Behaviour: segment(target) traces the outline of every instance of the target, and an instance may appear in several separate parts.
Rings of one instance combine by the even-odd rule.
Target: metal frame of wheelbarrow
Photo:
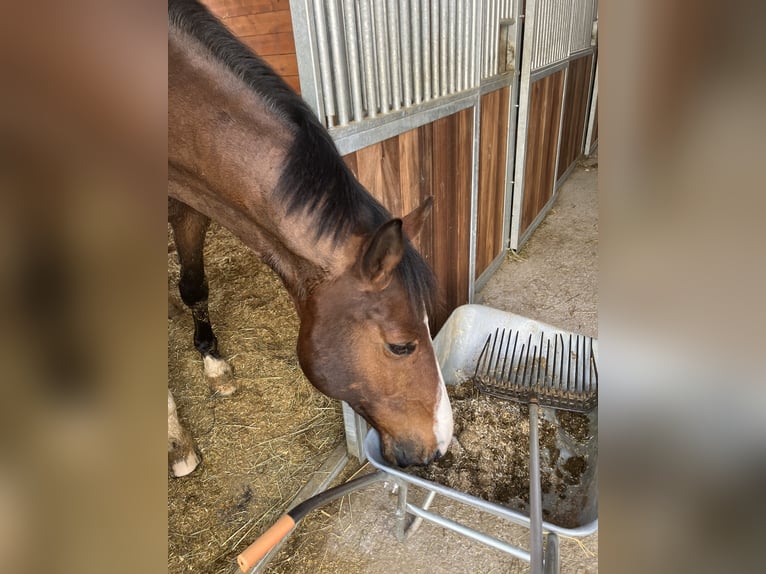
[[[396,535],[401,542],[416,532],[423,519],[504,552],[528,563],[532,560],[529,551],[444,517],[429,510],[434,498],[438,494],[526,528],[530,529],[530,518],[517,511],[406,473],[399,469],[389,466],[382,458],[380,447],[380,439],[377,431],[371,428],[365,440],[365,451],[368,459],[374,467],[386,473],[388,479],[398,486],[398,498],[396,512]],[[557,573],[559,569],[558,535],[573,537],[582,537],[594,533],[598,527],[598,519],[577,528],[565,528],[543,521],[543,531],[548,533],[544,557],[544,573]],[[409,485],[420,487],[428,492],[421,506],[408,501]],[[407,524],[408,513],[414,517],[411,523]]]

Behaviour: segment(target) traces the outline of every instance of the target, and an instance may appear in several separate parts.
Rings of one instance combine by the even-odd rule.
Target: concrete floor
[[[304,528],[295,533],[283,552],[272,563],[267,572],[395,574],[399,572],[441,574],[508,572],[528,572],[528,565],[501,552],[429,523],[424,523],[416,534],[404,543],[398,543],[394,535],[396,497],[386,488],[375,485],[322,509],[313,521],[306,519]],[[597,337],[598,273],[598,234],[597,155],[580,162],[562,187],[551,212],[518,253],[508,255],[498,270],[477,295],[475,302],[542,321],[563,329]],[[432,508],[437,513],[506,541],[528,548],[528,531],[524,529],[437,496]],[[581,539],[561,539],[561,572],[565,574],[592,574],[598,571],[598,533]],[[422,500],[422,493],[415,492],[413,499]]]

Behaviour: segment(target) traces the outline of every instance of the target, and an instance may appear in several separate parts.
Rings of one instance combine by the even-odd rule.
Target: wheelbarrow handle
[[[246,573],[251,569],[276,546],[289,535],[297,523],[311,511],[363,487],[386,479],[388,475],[379,469],[375,472],[352,479],[342,484],[322,492],[302,502],[283,515],[267,530],[237,557],[237,562],[242,572]]]
[[[289,534],[294,527],[296,523],[292,516],[285,514],[278,519],[275,523],[241,553],[237,556],[237,562],[242,572],[246,573],[273,548]]]

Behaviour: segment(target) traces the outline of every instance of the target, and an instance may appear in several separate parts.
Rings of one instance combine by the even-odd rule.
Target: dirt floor
[[[294,355],[297,321],[291,302],[273,274],[226,232],[213,226],[205,253],[211,292],[211,315],[224,355],[230,358],[242,388],[231,398],[211,397],[201,373],[201,362],[191,343],[191,319],[185,312],[169,320],[169,386],[174,393],[181,416],[197,439],[204,461],[200,469],[184,479],[168,479],[168,572],[237,573],[236,555],[275,520],[312,473],[344,437],[339,405],[314,391],[302,375]],[[352,494],[307,516],[264,573],[348,574],[528,572],[527,565],[503,553],[426,522],[403,544],[394,538],[396,497],[389,486],[377,484]],[[476,302],[546,322],[560,328],[597,337],[597,262],[598,240],[597,164],[596,156],[580,163],[563,186],[552,211],[518,254],[510,254],[477,296]],[[441,515],[528,549],[528,530],[437,496],[431,509]],[[561,540],[561,571],[566,574],[597,573],[598,534],[579,539]],[[372,471],[370,467],[350,464],[341,477]],[[175,253],[168,255],[171,284],[178,278]],[[423,495],[411,488],[414,501]]]

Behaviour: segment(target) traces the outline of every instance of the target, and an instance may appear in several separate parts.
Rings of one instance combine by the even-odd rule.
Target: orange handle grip
[[[286,514],[281,517],[266,531],[241,553],[237,556],[237,561],[241,571],[246,572],[254,566],[259,561],[277,544],[286,537],[295,525],[294,519],[290,516]]]

